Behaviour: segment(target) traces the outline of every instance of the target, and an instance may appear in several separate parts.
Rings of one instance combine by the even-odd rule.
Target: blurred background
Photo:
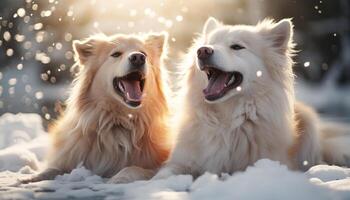
[[[350,0],[210,0],[146,0],[11,0],[0,0],[0,115],[7,112],[16,113],[20,112],[41,114],[46,124],[57,117],[58,102],[62,102],[67,98],[69,87],[73,77],[70,69],[73,63],[72,40],[86,37],[92,34],[102,32],[106,34],[157,31],[165,30],[169,32],[170,54],[171,58],[169,68],[180,59],[182,55],[191,44],[192,39],[200,32],[205,21],[209,16],[213,16],[227,24],[255,24],[266,17],[277,19],[292,18],[295,25],[295,39],[300,51],[296,59],[295,71],[297,76],[296,91],[297,98],[315,107],[324,119],[345,122],[350,122]]]

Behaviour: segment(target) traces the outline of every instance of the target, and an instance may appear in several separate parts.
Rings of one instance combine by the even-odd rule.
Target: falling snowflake
[[[17,34],[15,36],[15,40],[18,42],[23,42],[25,39],[25,35]]]
[[[66,33],[64,37],[65,41],[68,42],[72,40],[72,34],[68,33]]]
[[[18,16],[20,17],[24,17],[26,13],[26,12],[24,8],[19,8],[17,11]]]
[[[61,50],[62,48],[62,44],[59,42],[55,44],[55,48],[58,50]]]
[[[176,21],[180,22],[183,21],[183,16],[179,15],[177,16],[176,17]]]
[[[51,117],[49,113],[47,113],[44,115],[46,120],[50,120]]]
[[[136,16],[137,14],[137,10],[133,9],[129,11],[129,15],[132,17]]]
[[[21,63],[17,65],[17,69],[20,70],[24,69],[23,68],[23,64]]]
[[[11,35],[9,31],[5,31],[3,35],[3,37],[5,41],[9,41],[11,39]]]
[[[43,28],[43,24],[42,23],[38,23],[34,25],[34,30],[41,30]]]
[[[17,81],[17,79],[16,78],[12,78],[8,80],[8,84],[12,86],[15,85],[16,85]]]
[[[259,77],[263,76],[262,75],[262,70],[261,72],[260,70],[256,72],[256,76]]]
[[[166,20],[165,25],[168,29],[169,28],[173,26],[173,22],[170,20]]]
[[[9,57],[13,56],[14,52],[13,49],[10,48],[6,50],[6,55]]]
[[[308,161],[306,159],[304,162],[303,160],[303,165],[306,166],[308,165]]]
[[[35,98],[39,100],[43,98],[44,96],[43,92],[39,91],[35,93]]]
[[[37,52],[35,56],[35,59],[39,61],[44,64],[46,64],[50,63],[51,60],[50,57],[48,57],[46,53],[42,52]]]

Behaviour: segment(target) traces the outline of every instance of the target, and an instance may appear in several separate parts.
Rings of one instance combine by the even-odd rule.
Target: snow
[[[173,176],[163,180],[139,181],[128,184],[106,184],[107,179],[95,175],[81,164],[70,173],[58,176],[54,180],[50,180],[26,184],[19,184],[17,180],[33,175],[45,167],[45,154],[50,143],[47,134],[43,129],[40,116],[36,114],[7,114],[0,116],[0,199],[103,199],[107,200],[122,199],[153,199],[166,200],[171,199],[178,200],[183,199],[187,200],[226,199],[270,200],[277,199],[292,200],[296,199],[305,200],[314,199],[323,200],[334,199],[341,200],[350,199],[350,169],[337,166],[319,165],[313,167],[305,173],[289,170],[278,162],[265,159],[260,160],[243,172],[237,172],[232,175],[224,174],[220,177],[214,174],[206,173],[195,180],[189,175],[183,175]]]
[[[4,149],[4,148],[12,146],[16,144],[19,144],[31,142],[33,139],[46,134],[42,126],[42,121],[40,116],[36,114],[21,114],[13,115],[15,114],[6,113],[0,117],[0,149]]]
[[[350,169],[343,168],[338,166],[333,166],[319,165],[313,167],[306,172],[306,176],[307,175],[310,177],[318,178],[319,179],[326,182],[334,180],[346,179],[348,176],[350,179]]]

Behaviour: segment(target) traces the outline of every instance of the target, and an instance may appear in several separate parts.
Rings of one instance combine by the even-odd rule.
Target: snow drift
[[[206,173],[195,180],[189,175],[174,176],[164,180],[148,181],[140,181],[128,184],[106,184],[107,180],[95,175],[83,166],[79,166],[70,173],[59,176],[54,180],[50,180],[27,184],[18,184],[17,180],[31,175],[43,168],[45,164],[44,160],[49,144],[47,133],[43,129],[40,116],[33,114],[4,114],[0,119],[0,199],[104,199],[108,200],[119,199],[225,199],[257,199],[261,200],[282,199],[286,200],[303,199],[307,200],[314,199],[322,200],[331,199],[350,199],[350,169],[336,166],[320,165],[313,167],[305,173],[291,171],[277,162],[265,159],[260,160],[243,172],[238,172],[232,175],[224,174],[220,177],[214,174]]]

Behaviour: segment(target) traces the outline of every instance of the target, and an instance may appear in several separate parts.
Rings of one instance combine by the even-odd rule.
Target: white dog
[[[285,19],[275,24],[272,20],[265,20],[256,26],[238,25],[234,26],[224,25],[213,18],[209,18],[205,24],[202,35],[195,43],[188,53],[189,57],[183,66],[186,70],[179,97],[181,112],[176,116],[179,120],[177,130],[179,134],[176,144],[167,162],[154,178],[163,178],[176,174],[188,173],[197,176],[207,171],[213,173],[232,173],[238,170],[243,170],[248,166],[263,158],[279,161],[292,169],[304,169],[312,165],[325,161],[337,164],[347,164],[345,152],[350,156],[349,146],[344,148],[343,152],[336,148],[336,140],[321,140],[319,136],[320,130],[316,115],[313,110],[301,104],[295,103],[294,90],[294,77],[292,69],[293,62],[292,57],[294,44],[292,40],[293,32],[293,27],[290,19]]]

